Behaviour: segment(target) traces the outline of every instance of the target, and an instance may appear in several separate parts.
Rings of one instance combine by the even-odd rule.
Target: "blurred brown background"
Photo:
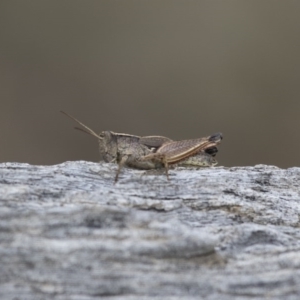
[[[300,166],[300,1],[265,0],[247,1],[238,0],[200,1],[130,1],[52,1],[22,1],[0,0],[0,140],[0,161],[28,162],[34,164],[54,164],[69,160],[98,160],[98,144],[93,138],[72,129],[75,124],[58,112],[64,110],[75,116],[96,131],[110,130],[141,135],[163,135],[176,139],[196,138],[220,131],[225,135],[218,156],[219,164],[224,166],[264,164],[273,164],[281,167]]]

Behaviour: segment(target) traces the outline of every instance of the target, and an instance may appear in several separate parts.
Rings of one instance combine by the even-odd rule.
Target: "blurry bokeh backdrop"
[[[261,164],[272,164],[281,167],[300,166],[300,1],[265,0],[191,1],[162,0],[142,1],[138,0],[114,1],[38,0],[22,1],[0,0],[0,161],[28,162],[34,164],[54,164],[69,160],[99,160],[98,145],[95,139],[72,129],[75,124],[58,112],[64,110],[75,116],[96,131],[109,130],[140,135],[164,135],[177,140],[205,136],[218,131],[224,132],[224,139],[217,158],[220,165],[235,166]]]

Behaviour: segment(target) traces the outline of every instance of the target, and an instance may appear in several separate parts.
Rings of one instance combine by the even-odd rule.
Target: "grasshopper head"
[[[101,159],[105,161],[106,162],[117,162],[118,151],[117,140],[115,134],[110,131],[104,131],[99,134],[100,139],[99,137],[99,149]]]

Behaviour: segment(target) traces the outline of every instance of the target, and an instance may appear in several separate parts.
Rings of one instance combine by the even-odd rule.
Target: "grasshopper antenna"
[[[84,127],[84,129],[77,127],[74,128],[76,129],[91,135],[97,138],[98,139],[102,140],[103,138],[97,134],[91,129],[82,123],[74,117],[70,115],[63,111],[59,111],[62,113],[73,120],[77,123],[83,127]]]
[[[79,131],[83,132],[87,134],[92,134],[90,132],[82,128],[78,127],[75,127],[73,128]]]

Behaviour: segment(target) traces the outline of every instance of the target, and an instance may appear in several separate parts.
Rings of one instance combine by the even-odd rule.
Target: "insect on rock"
[[[61,112],[83,127],[75,127],[75,129],[85,132],[97,138],[99,142],[99,150],[102,161],[118,163],[118,169],[115,178],[115,182],[117,182],[121,169],[125,166],[144,170],[165,168],[167,177],[169,181],[168,169],[170,165],[176,164],[180,166],[205,166],[207,167],[216,165],[217,163],[213,156],[218,152],[217,145],[222,141],[222,134],[218,133],[202,138],[178,141],[174,141],[164,136],[146,136],[142,137],[123,133],[117,133],[110,131],[102,131],[99,135],[88,127],[72,116],[62,111]]]

